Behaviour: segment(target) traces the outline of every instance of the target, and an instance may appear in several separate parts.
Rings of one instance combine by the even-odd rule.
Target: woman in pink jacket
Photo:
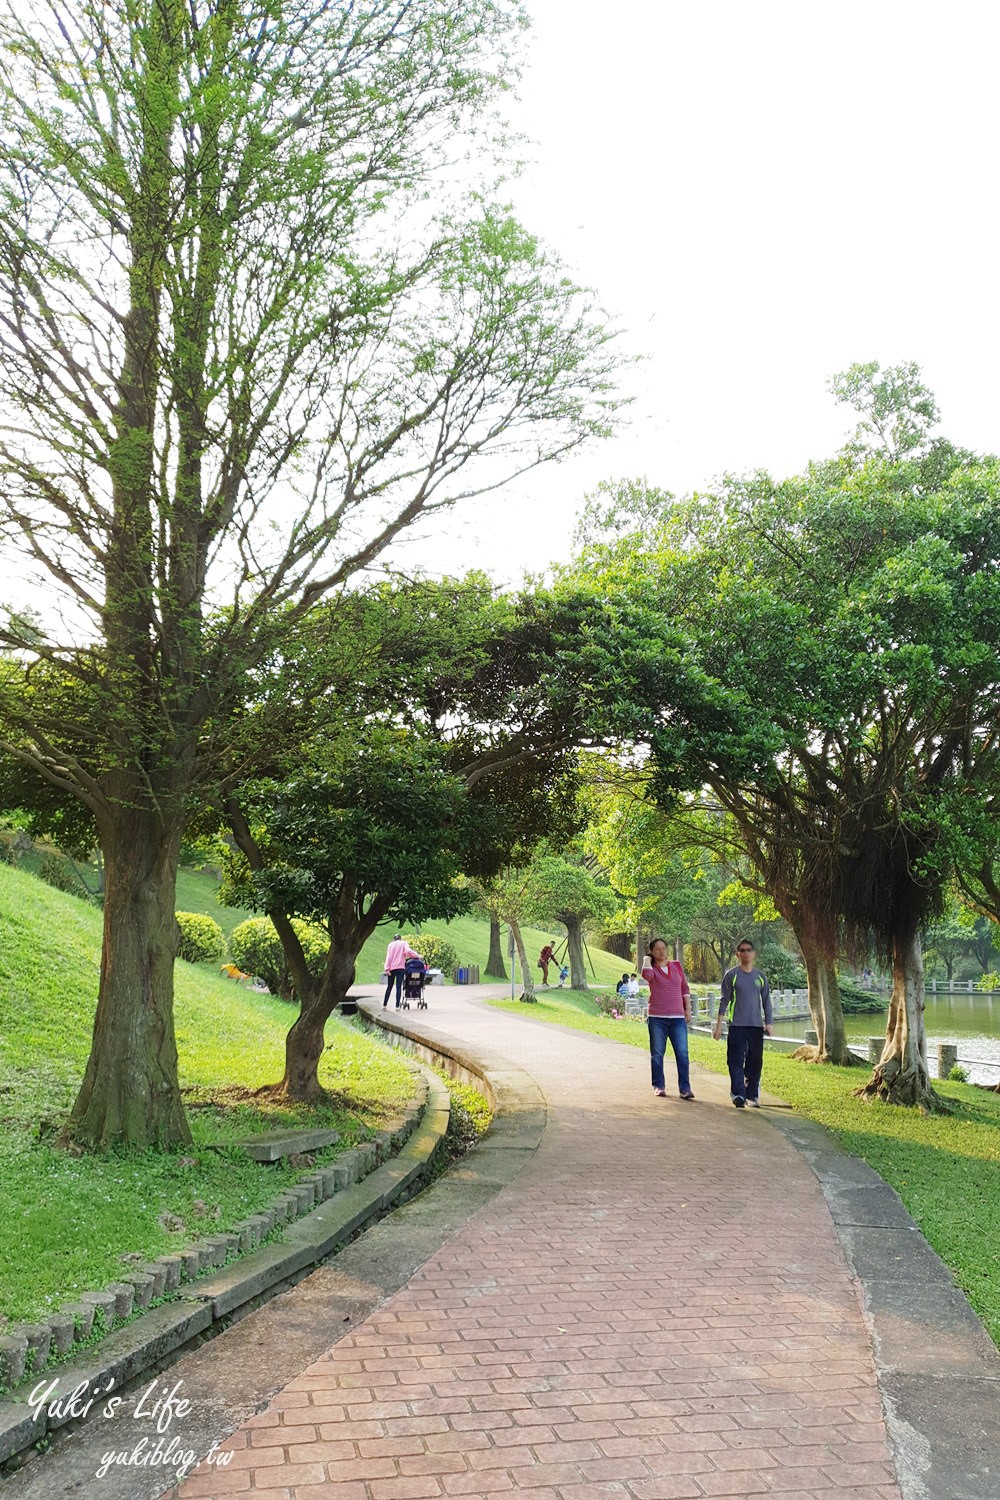
[[[396,934],[388,945],[384,969],[388,980],[384,997],[383,1006],[387,1006],[394,984],[396,993],[395,1006],[399,1009],[401,1002],[401,995],[406,959],[419,956],[400,935]]]
[[[680,1097],[687,1101],[694,1101],[689,1075],[688,1026],[691,1016],[690,990],[682,964],[668,958],[667,943],[661,938],[654,938],[649,945],[649,954],[643,961],[642,975],[650,989],[647,1023],[649,1032],[653,1094],[666,1098],[664,1068],[663,1064],[668,1039],[675,1056]]]

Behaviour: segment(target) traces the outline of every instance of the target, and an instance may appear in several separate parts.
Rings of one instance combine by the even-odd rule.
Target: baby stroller
[[[418,1010],[428,1008],[427,1001],[424,995],[424,991],[427,980],[427,967],[423,960],[418,957],[412,957],[406,960],[404,970],[402,1009],[409,1009],[412,1001],[416,1001]]]

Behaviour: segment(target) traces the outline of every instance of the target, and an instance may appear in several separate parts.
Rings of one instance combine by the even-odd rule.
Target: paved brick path
[[[524,1490],[526,1500],[680,1500],[684,1497],[779,1495],[786,1500],[899,1500],[867,1338],[856,1295],[818,1186],[798,1154],[762,1115],[732,1110],[720,1080],[696,1075],[697,1105],[652,1098],[645,1054],[472,1005],[460,994],[432,995],[433,1026],[507,1055],[535,1076],[549,1101],[549,1126],[532,1164],[430,1259],[405,1287],[289,1384],[223,1446],[235,1450],[230,1467],[197,1472],[179,1488],[181,1500],[246,1492],[249,1500],[416,1500],[444,1495],[496,1500]]]

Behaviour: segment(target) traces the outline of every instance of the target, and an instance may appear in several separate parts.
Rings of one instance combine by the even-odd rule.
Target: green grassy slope
[[[220,906],[217,898],[218,884],[214,877],[205,871],[181,870],[178,879],[177,909],[208,914],[216,919],[227,933],[250,913]],[[489,923],[472,916],[466,916],[450,922],[427,921],[422,930],[448,938],[456,948],[461,964],[478,964],[484,971],[489,949]],[[392,924],[383,924],[362,950],[357,967],[357,983],[362,984],[374,983],[381,975],[387,941],[395,929]],[[615,985],[628,965],[616,956],[589,943],[594,976],[587,975],[595,986]],[[526,948],[533,965],[545,943],[556,937],[557,952],[564,939],[561,928],[556,923],[550,931],[527,926],[523,931]],[[406,936],[414,936],[413,928],[407,928]]]
[[[3,1212],[0,1216],[0,1320],[29,1318],[123,1273],[122,1255],[153,1256],[225,1227],[268,1203],[297,1173],[286,1166],[261,1167],[225,1144],[232,1137],[286,1123],[328,1122],[341,1132],[341,1148],[372,1133],[413,1092],[409,1072],[399,1057],[342,1021],[329,1022],[321,1076],[331,1093],[331,1106],[319,1111],[259,1106],[248,1092],[281,1076],[284,1037],[295,1011],[282,1001],[253,994],[205,967],[177,964],[176,1024],[181,1074],[196,1145],[190,1154],[145,1153],[76,1158],[52,1143],[61,1117],[73,1101],[89,1051],[101,945],[101,916],[95,908],[54,890],[31,875],[0,865],[0,1181],[3,1185]],[[171,1230],[157,1222],[161,1214],[171,1214],[179,1227]]]
[[[233,928],[254,914],[241,908],[222,906],[217,899],[219,881],[207,871],[182,868],[178,871],[175,910],[208,914],[215,919],[228,937]]]
[[[934,1087],[949,1099],[954,1112],[946,1115],[924,1115],[915,1110],[868,1104],[852,1095],[866,1075],[862,1070],[812,1066],[773,1051],[765,1055],[763,1086],[832,1131],[849,1151],[867,1161],[898,1193],[932,1245],[954,1272],[995,1341],[1000,1345],[1000,1095],[959,1083],[937,1082]],[[643,1022],[602,1017],[587,997],[564,994],[548,997],[527,1012],[530,1019],[557,1023],[646,1049],[649,1041]],[[712,1072],[726,1073],[725,1047],[704,1035],[690,1036],[691,1059]],[[508,1002],[490,1002],[523,1018],[526,1007]]]

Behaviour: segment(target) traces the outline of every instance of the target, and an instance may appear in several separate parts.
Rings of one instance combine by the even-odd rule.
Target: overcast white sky
[[[766,467],[785,474],[836,448],[850,423],[826,392],[827,377],[856,360],[917,360],[939,399],[947,435],[974,448],[1000,449],[1000,280],[997,249],[998,63],[1000,59],[1000,3],[986,0],[527,0],[534,18],[525,77],[512,122],[536,141],[535,163],[514,191],[521,218],[559,251],[628,331],[627,346],[649,357],[634,380],[638,396],[626,434],[563,465],[544,468],[507,494],[449,516],[434,539],[406,546],[433,569],[484,566],[508,580],[565,553],[578,500],[602,478],[640,475],[668,489],[687,491],[723,471]]]

